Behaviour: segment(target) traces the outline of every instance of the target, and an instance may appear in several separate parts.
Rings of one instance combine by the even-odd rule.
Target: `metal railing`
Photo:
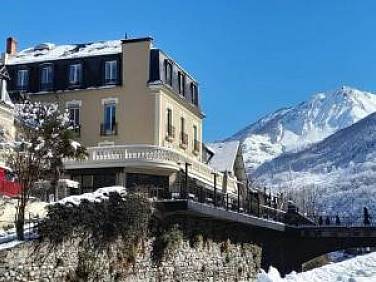
[[[171,125],[167,125],[167,134],[166,138],[168,141],[172,141],[175,137],[175,127]]]
[[[25,240],[30,240],[34,239],[38,237],[38,226],[42,219],[33,215],[34,214],[27,212],[29,213],[25,213],[24,234]],[[16,224],[17,218],[16,214],[14,220],[10,221],[0,221],[1,226],[8,225],[9,225],[9,228],[5,228],[5,232],[4,233],[0,238],[0,244],[9,242],[14,240],[17,239]]]
[[[118,131],[118,128],[117,123],[110,124],[110,125],[101,123],[103,124],[100,124],[100,135],[102,136],[113,135],[117,135]]]
[[[248,215],[268,220],[284,223],[286,212],[281,210],[266,206],[259,203],[253,206],[253,208],[249,208],[250,205],[245,201],[241,200],[237,195],[230,193],[224,193],[218,192],[214,195],[212,190],[204,189],[201,187],[196,187],[190,186],[187,188],[182,187],[180,191],[172,192],[165,188],[152,186],[145,186],[143,187],[137,186],[132,188],[128,188],[130,192],[138,193],[142,194],[153,201],[191,201],[208,205],[216,208],[241,214]]]
[[[224,175],[208,165],[199,161],[171,148],[167,148],[153,145],[115,145],[117,146],[95,147],[90,147],[87,149],[88,155],[86,159],[79,160],[65,159],[64,162],[66,169],[78,168],[83,165],[89,165],[94,167],[99,164],[124,162],[128,161],[147,162],[154,162],[158,165],[167,165],[177,171],[184,169],[184,164],[189,163],[189,176],[202,182],[210,186],[214,187],[214,180],[213,173],[217,174],[217,183],[219,184],[218,188],[222,190],[222,186]],[[237,181],[235,177],[228,176],[227,190],[232,192],[237,190]]]
[[[198,140],[194,139],[193,146],[193,151],[198,153],[199,152],[200,152],[201,141],[200,143]]]
[[[321,227],[376,227],[376,220],[374,220],[372,216],[369,216],[368,218],[363,215],[352,216],[326,215],[317,215],[312,217],[312,221],[316,224],[309,226],[314,228]]]
[[[180,135],[180,146],[186,148],[188,145],[188,134],[184,132],[181,132]]]

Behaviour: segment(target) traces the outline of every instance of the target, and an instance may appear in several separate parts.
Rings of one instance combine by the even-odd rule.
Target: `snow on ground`
[[[0,249],[12,247],[16,245],[16,237],[17,239],[15,224],[16,209],[17,203],[17,199],[3,197],[5,198],[0,198]],[[48,204],[32,198],[26,208],[26,222],[24,226],[25,230],[25,239],[30,240],[36,237],[33,229],[34,223],[29,223],[27,220],[37,218],[43,218],[46,216],[47,210],[46,208]]]
[[[292,272],[284,278],[281,277],[278,271],[274,268],[270,268],[268,273],[263,272],[258,275],[258,282],[333,282],[337,282],[341,281],[346,282],[366,282],[376,281],[376,252],[374,252],[369,254],[355,257],[345,261],[331,264],[308,271],[299,273]]]
[[[27,213],[31,213],[33,217],[44,218],[47,213],[47,206],[57,204],[79,205],[82,200],[87,200],[93,202],[101,202],[109,197],[110,192],[116,192],[123,196],[126,194],[126,188],[119,186],[112,186],[98,189],[93,192],[74,196],[70,196],[53,203],[47,203],[38,201],[34,199],[28,204],[26,209]],[[17,200],[9,198],[0,198],[0,249],[10,248],[20,243],[15,239],[17,238],[16,231],[14,224],[16,210]],[[27,223],[25,225],[25,240],[32,240],[38,236],[33,229],[34,223]]]
[[[24,243],[22,241],[14,240],[15,241],[11,241],[6,243],[0,244],[0,250],[2,250],[12,248],[20,244],[20,243]]]
[[[14,222],[16,214],[17,199],[3,197],[5,198],[0,198],[0,234],[5,231],[14,227]],[[47,203],[32,198],[26,208],[26,220],[29,216],[32,217],[36,217],[41,218],[45,217],[46,213],[46,209]]]

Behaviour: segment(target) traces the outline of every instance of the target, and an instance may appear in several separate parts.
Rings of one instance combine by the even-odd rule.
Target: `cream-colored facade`
[[[204,117],[197,102],[188,99],[167,83],[165,77],[155,80],[151,80],[151,53],[153,49],[152,42],[150,38],[131,40],[123,40],[121,44],[121,83],[116,85],[109,85],[98,87],[91,87],[84,89],[67,89],[53,92],[43,91],[29,95],[32,99],[43,102],[58,103],[60,107],[68,109],[74,107],[79,109],[79,132],[78,141],[88,148],[89,155],[87,159],[79,161],[65,160],[66,168],[71,177],[81,182],[81,186],[95,185],[96,178],[104,182],[99,185],[118,184],[130,186],[138,181],[138,175],[163,176],[161,183],[167,180],[170,191],[177,189],[175,185],[179,178],[179,174],[185,173],[200,185],[212,190],[215,184],[219,191],[236,194],[239,186],[236,177],[220,172],[206,164],[203,158],[202,134]],[[115,105],[116,128],[112,134],[102,134],[101,129],[105,116],[105,108],[107,104]],[[164,71],[158,68],[161,77]],[[183,72],[179,65],[178,71]]]
[[[122,64],[123,68],[122,75],[122,85],[105,87],[98,89],[67,90],[62,93],[45,93],[32,95],[32,99],[44,102],[58,102],[61,108],[67,108],[71,105],[77,105],[80,109],[80,133],[79,142],[88,147],[110,145],[144,144],[162,146],[175,149],[196,159],[201,160],[201,150],[194,152],[194,126],[197,126],[197,141],[202,143],[202,123],[203,115],[199,110],[176,94],[169,86],[162,83],[158,84],[149,84],[150,52],[153,44],[150,40],[126,43],[122,47]],[[108,102],[116,104],[117,135],[100,135],[100,125],[103,121],[104,111],[104,105]],[[183,116],[187,122],[185,131],[188,136],[188,147],[184,149],[180,146],[180,120]],[[167,138],[167,109],[171,109],[173,117],[172,122],[175,129],[175,135],[172,139]]]
[[[0,166],[5,166],[8,155],[9,144],[14,142],[16,133],[14,121],[14,108],[10,100],[6,89],[6,85],[7,81],[6,77],[2,75],[1,70],[0,66],[0,140],[1,145],[0,154]],[[0,61],[0,65],[1,67],[1,59]]]

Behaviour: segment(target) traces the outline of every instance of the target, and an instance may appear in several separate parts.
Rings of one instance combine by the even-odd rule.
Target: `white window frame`
[[[26,90],[28,88],[29,80],[29,70],[25,69],[19,69],[17,72],[17,88],[21,90]]]
[[[106,85],[109,85],[118,83],[118,75],[119,71],[118,60],[107,60],[109,61],[105,61],[104,68],[104,81]]]
[[[72,101],[67,101],[66,104],[66,108],[77,106],[80,107],[82,106],[82,101],[80,100],[70,100]]]
[[[40,86],[41,90],[44,90],[50,88],[47,86],[53,86],[53,64],[44,64],[40,66]],[[44,81],[44,79],[47,79],[47,81]],[[45,70],[50,70],[46,72],[45,71]]]
[[[173,83],[173,64],[171,60],[167,59],[166,58],[164,65],[165,84],[166,83],[168,85],[172,87]]]
[[[182,94],[180,95],[185,96],[185,76],[183,72],[179,71],[178,74],[178,88],[179,94]]]
[[[73,64],[69,65],[68,77],[69,85],[73,86],[77,86],[81,84],[82,76],[82,64],[80,63],[75,63],[77,64]]]
[[[199,138],[199,134],[198,125],[194,123],[192,127],[193,133],[193,139],[199,141],[200,141]]]
[[[104,131],[107,132],[113,132],[115,127],[114,127],[117,122],[116,116],[116,112],[117,104],[115,103],[106,103],[105,105],[104,103],[103,114],[104,112],[103,119],[103,123]],[[106,123],[107,119],[107,107],[111,107],[110,114],[110,118],[108,123]],[[107,125],[109,126],[107,129]]]
[[[168,129],[169,124],[172,128],[174,125],[174,121],[173,123],[174,119],[173,108],[171,106],[167,106],[166,111],[166,119],[167,131]],[[171,122],[169,119],[169,110],[171,114]]]
[[[114,97],[107,97],[109,98],[105,98],[101,99],[101,101],[102,105],[109,104],[118,104],[118,98]]]
[[[81,111],[80,106],[76,105],[70,105],[68,108],[69,115],[69,119],[71,123],[74,127],[76,127],[80,125]],[[71,119],[71,111],[73,111],[73,119]],[[77,116],[77,111],[78,113],[78,119]]]
[[[191,96],[192,104],[197,105],[198,105],[198,87],[196,83],[192,82],[191,85]]]

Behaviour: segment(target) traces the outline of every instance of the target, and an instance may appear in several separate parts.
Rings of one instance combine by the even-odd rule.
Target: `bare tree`
[[[16,122],[18,126],[18,135],[9,158],[8,163],[13,170],[22,189],[18,199],[16,225],[17,234],[18,240],[24,240],[25,210],[30,197],[30,193],[35,186],[36,182],[45,180],[50,181],[56,197],[57,184],[63,169],[63,159],[67,157],[72,158],[83,158],[86,154],[86,149],[73,140],[73,133],[70,129],[69,121],[67,113],[62,113],[58,110],[57,105],[36,103],[26,100],[23,104],[18,106],[17,111]]]

